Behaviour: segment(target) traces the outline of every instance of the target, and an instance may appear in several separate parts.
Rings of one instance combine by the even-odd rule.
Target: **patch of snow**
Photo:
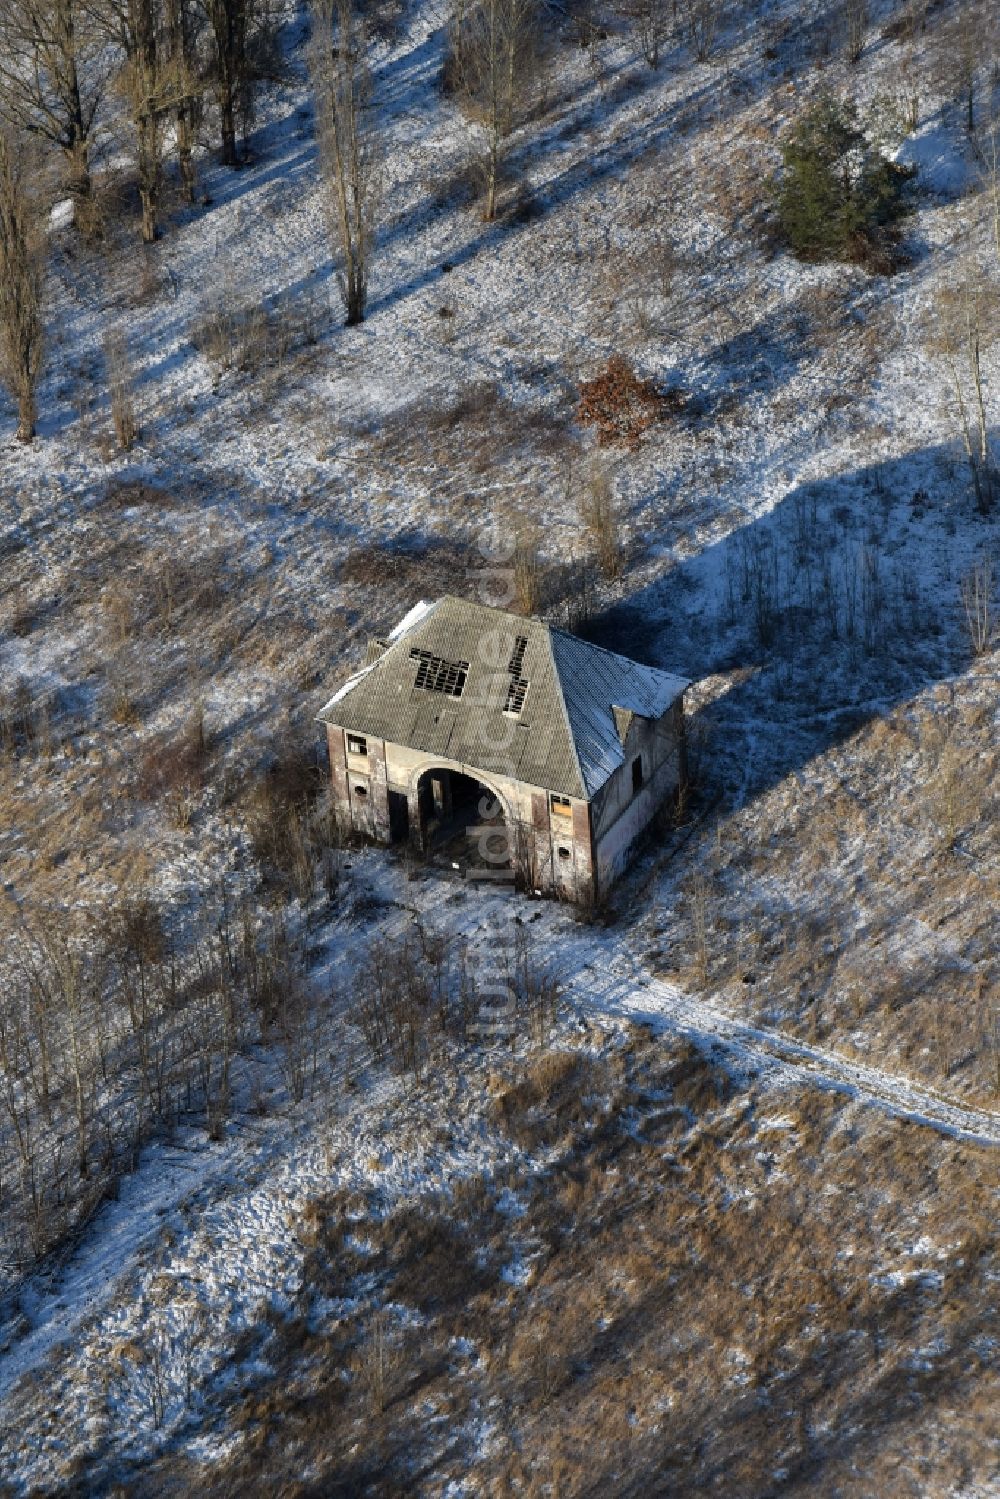
[[[393,642],[399,639],[414,627],[434,609],[434,601],[425,601],[421,600],[411,608],[389,633],[388,639]]]
[[[977,170],[970,157],[966,140],[961,132],[938,119],[931,121],[903,141],[893,155],[898,164],[917,169],[916,186],[941,198],[959,198],[976,184]]]

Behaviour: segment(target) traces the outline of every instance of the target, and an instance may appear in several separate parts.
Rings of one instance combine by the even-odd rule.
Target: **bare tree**
[[[681,0],[680,5],[684,28],[690,45],[699,61],[705,62],[712,52],[721,20],[724,6],[724,0]]]
[[[253,83],[250,44],[260,21],[260,0],[205,0],[214,49],[213,85],[220,116],[222,163],[233,168],[240,164],[237,142],[237,129],[241,116],[246,123],[252,114],[251,97]]]
[[[595,465],[588,476],[579,498],[578,506],[581,523],[591,542],[602,574],[610,581],[616,581],[623,574],[625,559],[620,517],[615,497],[613,479],[609,472],[600,465]]]
[[[313,34],[310,52],[310,66],[315,102],[319,153],[330,232],[335,249],[337,279],[349,327],[361,322],[365,315],[379,195],[380,152],[370,106],[370,81],[365,59],[365,39],[353,15],[351,0],[317,0],[313,13]]]
[[[984,165],[984,184],[987,192],[992,226],[992,236],[998,261],[1000,264],[1000,121],[994,116],[990,122],[986,140],[981,144],[981,154]]]
[[[981,0],[963,0],[948,24],[940,28],[937,39],[936,60],[933,68],[940,88],[962,106],[967,130],[971,135],[976,129],[976,104],[980,82],[994,55],[997,41],[997,20],[994,6]]]
[[[165,0],[166,45],[174,100],[174,126],[178,164],[183,193],[189,203],[195,202],[196,174],[194,162],[195,133],[201,105],[197,58],[198,36],[198,15],[191,0]]]
[[[163,17],[159,0],[111,0],[106,15],[109,33],[120,48],[125,60],[119,81],[136,135],[136,164],[142,215],[142,241],[148,244],[156,240],[159,230],[159,210],[162,184],[164,140],[168,116],[174,97],[171,71],[164,46]]]
[[[458,89],[485,136],[479,161],[484,181],[484,217],[488,222],[496,217],[500,171],[505,141],[520,122],[537,62],[537,8],[534,0],[457,0],[452,16],[450,42],[453,74]]]
[[[988,652],[991,647],[995,630],[994,602],[995,582],[992,560],[987,556],[977,561],[967,574],[961,579],[960,591],[974,654],[980,656]]]
[[[0,8],[0,115],[11,125],[35,135],[56,147],[63,155],[77,223],[89,228],[87,209],[91,196],[90,156],[94,129],[107,88],[111,61],[102,31],[84,0],[4,0]]]
[[[35,436],[37,386],[42,364],[43,342],[42,300],[44,283],[46,205],[38,180],[38,164],[23,135],[9,129],[0,131],[0,377],[18,406],[17,438],[23,442],[31,442]]]
[[[677,7],[666,0],[639,0],[635,12],[635,27],[643,57],[651,69],[656,69],[659,65],[661,50],[669,37],[671,29],[673,13]]]
[[[95,1056],[92,1042],[93,964],[88,972],[81,949],[58,928],[43,922],[31,928],[25,927],[20,938],[18,963],[27,987],[29,1010],[40,1045],[49,1028],[62,1033],[62,1066],[70,1086],[76,1130],[76,1159],[80,1177],[86,1179],[90,1173],[88,1153],[94,1106]]]
[[[845,49],[848,62],[853,65],[859,62],[864,49],[869,18],[867,0],[843,0],[843,20],[845,32]]]
[[[104,353],[113,427],[123,451],[130,451],[140,434],[135,406],[132,370],[128,347],[124,334],[120,329],[108,330],[104,340]]]
[[[992,509],[996,480],[996,471],[993,459],[982,359],[983,346],[994,339],[999,311],[995,289],[980,275],[970,255],[957,282],[942,293],[939,299],[934,330],[938,347],[946,363],[953,393],[955,415],[970,471],[978,507],[984,515]]]

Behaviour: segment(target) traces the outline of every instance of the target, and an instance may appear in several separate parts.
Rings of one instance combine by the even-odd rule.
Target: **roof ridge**
[[[557,690],[556,695],[560,704],[572,757],[584,798],[589,800],[591,795],[580,757],[575,734],[567,705],[561,671],[555,656],[552,638],[554,633],[562,634],[563,632],[555,631],[552,625],[544,621],[539,621],[546,633],[552,670]]]

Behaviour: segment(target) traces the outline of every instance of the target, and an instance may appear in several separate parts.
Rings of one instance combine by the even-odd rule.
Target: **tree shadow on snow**
[[[737,803],[763,791],[934,683],[946,683],[968,668],[974,654],[961,593],[961,581],[978,558],[996,549],[999,516],[981,517],[974,508],[964,464],[955,445],[939,444],[829,478],[797,484],[774,508],[691,555],[684,556],[659,579],[591,618],[579,631],[601,645],[676,671],[694,682],[692,735],[710,738],[711,777],[716,789]],[[712,676],[729,677],[728,689],[698,711],[697,682]],[[654,544],[668,550],[683,542],[680,527],[671,537],[668,522]]]

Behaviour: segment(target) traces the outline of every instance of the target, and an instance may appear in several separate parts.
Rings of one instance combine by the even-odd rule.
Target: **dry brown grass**
[[[624,1048],[598,1059],[563,1047],[509,1068],[494,1089],[493,1126],[530,1149],[509,1180],[519,1212],[501,1211],[500,1184],[477,1175],[461,1193],[381,1211],[377,1196],[335,1195],[315,1205],[301,1231],[309,1250],[299,1309],[248,1338],[247,1357],[265,1349],[274,1374],[248,1388],[233,1417],[244,1438],[237,1454],[196,1476],[208,1495],[265,1494],[310,1468],[309,1493],[435,1493],[457,1479],[472,1493],[803,1495],[936,1494],[984,1475],[999,1437],[996,1377],[982,1333],[992,1302],[992,1155],[862,1110],[832,1092],[788,1089],[774,1098],[737,1083],[694,1047],[636,1035]],[[482,1456],[476,1413],[490,1411],[489,1458]],[[154,1462],[135,1492],[152,1492],[166,1475]],[[330,1297],[349,1309],[334,1319],[313,1313]]]
[[[720,992],[741,1013],[774,1018],[801,1037],[880,1059],[882,1064],[993,1107],[998,1097],[997,1048],[987,997],[1000,982],[992,925],[997,889],[1000,755],[991,737],[989,697],[970,679],[960,700],[936,692],[885,719],[876,717],[824,757],[807,783],[783,782],[744,811],[724,817],[705,842],[700,873],[689,878],[657,938],[683,933],[683,943],[667,943],[675,973],[686,983]]]

